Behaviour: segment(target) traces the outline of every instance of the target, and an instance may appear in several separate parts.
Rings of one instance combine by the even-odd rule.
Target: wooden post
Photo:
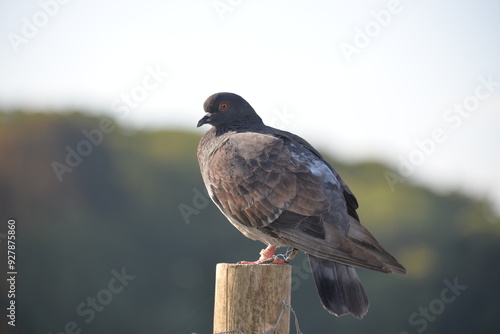
[[[291,266],[284,264],[236,264],[218,263],[216,269],[216,279],[214,321],[214,333],[238,330],[245,334],[262,334],[272,329],[276,325],[276,331],[270,331],[274,333],[289,334],[290,316],[290,311],[288,307],[284,307],[283,300],[290,305],[291,299]],[[282,312],[281,318],[278,324],[276,323]]]

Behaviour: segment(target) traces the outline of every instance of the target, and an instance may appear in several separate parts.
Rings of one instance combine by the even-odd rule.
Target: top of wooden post
[[[289,334],[290,313],[288,308],[284,308],[283,300],[289,305],[291,301],[291,276],[292,266],[285,264],[238,264],[218,263],[216,270],[216,283],[214,317],[214,333],[237,330],[246,334],[258,334],[278,332],[284,334]]]

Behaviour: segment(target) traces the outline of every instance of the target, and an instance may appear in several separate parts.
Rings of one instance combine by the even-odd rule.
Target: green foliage
[[[115,124],[109,133],[102,132],[102,139],[79,164],[63,174],[61,183],[52,168],[55,161],[66,165],[67,147],[77,150],[82,141],[89,140],[82,131],[98,129],[104,117],[90,117],[80,113],[60,114],[5,112],[0,114],[0,210],[2,223],[14,215],[18,223],[18,322],[12,333],[60,333],[68,321],[74,321],[84,333],[210,333],[212,325],[215,263],[255,259],[262,245],[247,239],[232,227],[207,198],[198,169],[195,152],[200,135],[181,131],[132,131]],[[406,181],[391,191],[384,177],[387,167],[375,162],[347,165],[330,160],[355,193],[360,204],[361,222],[409,269],[407,278],[359,270],[372,304],[368,315],[361,321],[349,317],[335,318],[322,309],[303,255],[294,260],[293,292],[292,303],[304,333],[401,333],[418,333],[423,326],[420,309],[438,305],[445,282],[455,279],[468,287],[431,320],[427,319],[425,333],[462,332],[492,333],[497,325],[500,268],[498,262],[500,224],[486,201],[474,200],[458,193],[440,195]],[[113,270],[119,271],[123,268],[135,278],[120,292],[113,295],[91,321],[77,312],[78,305],[108,289]],[[6,280],[0,282],[1,291],[6,291]],[[6,306],[6,294],[1,293],[0,300]]]

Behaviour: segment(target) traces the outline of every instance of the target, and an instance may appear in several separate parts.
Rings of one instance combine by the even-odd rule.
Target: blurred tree
[[[2,112],[0,116],[0,208],[2,223],[12,216],[18,220],[18,321],[15,329],[1,322],[0,333],[61,333],[68,322],[74,321],[82,333],[210,333],[212,325],[214,273],[216,263],[253,259],[263,246],[244,237],[229,224],[208,199],[198,171],[195,152],[200,135],[179,131],[136,131],[118,126],[105,117],[92,117],[79,113],[57,114],[15,112]],[[495,257],[500,251],[500,225],[486,201],[473,200],[459,193],[440,195],[406,181],[392,193],[385,180],[384,173],[388,168],[375,162],[348,166],[332,159],[333,164],[355,193],[360,203],[360,219],[408,269],[409,273],[405,278],[359,270],[372,304],[368,315],[360,321],[348,317],[338,318],[331,316],[321,307],[303,255],[294,260],[292,305],[297,312],[302,330],[315,333],[348,332],[419,333],[425,320],[425,333],[431,334],[455,330],[488,333],[498,331],[497,323],[500,270]],[[54,161],[66,164],[68,148],[87,154],[59,180],[53,168]],[[455,278],[467,288],[451,303],[440,302],[446,279],[451,283]],[[113,272],[123,271],[132,278],[119,292],[112,289]],[[103,122],[111,122],[101,138],[95,131]],[[420,314],[425,307],[431,311],[429,320]],[[6,294],[2,292],[0,298],[2,305],[6,305]],[[1,279],[1,291],[6,291],[6,279]],[[187,220],[183,208],[191,211]],[[3,243],[0,256],[5,259]]]

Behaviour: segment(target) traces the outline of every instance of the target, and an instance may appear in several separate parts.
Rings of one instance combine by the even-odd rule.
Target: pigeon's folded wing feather
[[[225,213],[230,215],[244,225],[258,227],[264,227],[276,220],[286,209],[302,216],[317,216],[329,208],[330,203],[324,191],[322,183],[302,162],[293,157],[290,147],[281,139],[273,136],[256,133],[241,133],[230,136],[214,153],[207,169],[208,185],[215,201]]]
[[[356,211],[358,209],[359,205],[356,198],[354,194],[345,182],[337,172],[323,157],[315,148],[304,139],[292,133],[285,131],[272,128],[269,128],[277,135],[299,144],[308,150],[324,162],[326,166],[330,169],[340,184],[346,202],[348,214],[352,217],[359,221],[359,217]]]

